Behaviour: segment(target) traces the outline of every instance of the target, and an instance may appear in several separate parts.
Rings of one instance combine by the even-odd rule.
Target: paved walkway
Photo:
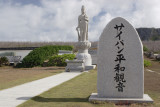
[[[79,75],[82,73],[78,72],[65,72],[63,73],[62,73],[48,77],[34,81],[17,86],[16,86],[12,88],[7,89],[0,91],[0,107],[15,107],[20,104],[35,96],[40,94],[45,91],[49,90],[49,89],[58,85]]]
[[[147,71],[156,73],[160,75],[160,73],[149,69],[146,69]]]

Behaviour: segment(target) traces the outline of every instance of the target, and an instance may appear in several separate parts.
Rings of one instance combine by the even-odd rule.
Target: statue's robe
[[[84,41],[88,40],[88,17],[85,15],[80,15],[78,18],[80,31],[80,41]]]

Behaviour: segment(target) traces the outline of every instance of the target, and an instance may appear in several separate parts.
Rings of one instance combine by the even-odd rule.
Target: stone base
[[[91,70],[96,68],[96,65],[93,65],[89,66],[85,66],[85,71]]]
[[[66,72],[73,72],[78,71],[83,72],[85,70],[84,61],[82,60],[66,60],[67,65],[65,69]]]
[[[151,99],[146,93],[145,95],[144,93],[143,98],[99,98],[97,94],[98,93],[92,93],[90,97],[89,96],[89,100],[90,102],[94,101],[109,102],[115,103],[118,104],[123,104],[138,103],[153,103],[152,97]]]

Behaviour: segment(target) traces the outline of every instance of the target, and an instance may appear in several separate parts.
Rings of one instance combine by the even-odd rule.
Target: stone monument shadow
[[[37,96],[30,99],[33,100],[37,102],[88,102],[88,100],[89,96],[85,98],[47,98],[39,96]]]

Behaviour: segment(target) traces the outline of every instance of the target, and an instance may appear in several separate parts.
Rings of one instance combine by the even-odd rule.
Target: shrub
[[[75,54],[65,54],[63,55],[56,55],[51,57],[48,62],[48,66],[66,66],[67,65],[65,61],[66,59],[71,60],[73,60],[75,58]]]
[[[0,57],[0,66],[5,65],[10,62],[8,60],[6,57],[5,57]]]
[[[151,66],[151,62],[148,60],[144,60],[144,67],[146,67]]]
[[[19,64],[18,63],[16,67],[23,67],[27,68],[30,67],[39,66],[43,64],[44,60],[45,60],[52,56],[57,54],[59,50],[70,50],[70,52],[73,48],[73,46],[42,46],[44,47],[37,48],[30,52],[22,61],[23,62]]]
[[[148,52],[149,51],[147,47],[145,46],[143,46],[143,50],[144,52]]]

